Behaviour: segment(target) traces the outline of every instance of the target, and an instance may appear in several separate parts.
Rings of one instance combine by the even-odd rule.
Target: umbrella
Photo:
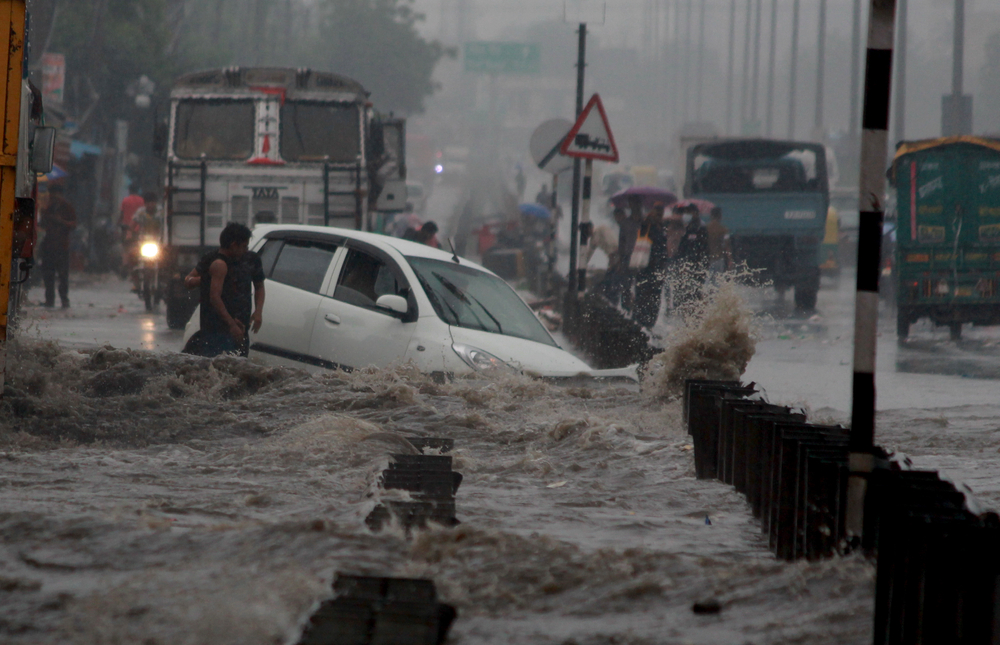
[[[546,220],[551,218],[551,211],[546,207],[536,203],[524,203],[519,205],[520,212],[524,215]]]
[[[687,199],[674,203],[671,207],[675,209],[684,206],[689,206],[693,205],[697,207],[700,216],[706,216],[710,215],[711,211],[715,206],[715,204],[709,201],[700,199]]]
[[[44,175],[49,181],[55,181],[67,177],[68,173],[58,165],[53,164],[52,169],[50,172]]]
[[[677,201],[677,196],[672,192],[668,190],[656,187],[646,186],[634,186],[613,195],[610,200],[613,205],[618,208],[623,208],[627,207],[631,197],[636,196],[642,198],[642,206],[644,210],[650,209],[658,202],[669,207]]]

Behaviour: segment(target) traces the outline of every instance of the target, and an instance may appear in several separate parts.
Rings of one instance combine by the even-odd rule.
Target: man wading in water
[[[190,289],[200,286],[200,331],[189,340],[183,352],[205,356],[215,356],[225,353],[237,353],[246,357],[249,347],[249,329],[256,333],[262,325],[262,312],[265,296],[262,264],[258,254],[247,251],[252,232],[243,224],[229,223],[220,234],[220,250],[207,253],[185,279],[185,285]]]

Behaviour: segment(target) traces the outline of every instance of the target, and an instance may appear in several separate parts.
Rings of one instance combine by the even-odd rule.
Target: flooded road
[[[439,384],[404,368],[318,375],[260,366],[233,358],[203,359],[176,354],[181,332],[166,331],[162,316],[146,316],[137,298],[112,282],[77,286],[69,312],[28,308],[27,336],[12,361],[11,382],[0,417],[0,536],[0,641],[18,643],[282,643],[291,638],[314,602],[326,596],[334,572],[431,577],[443,599],[460,610],[450,638],[453,643],[868,643],[871,638],[874,568],[856,556],[815,563],[781,563],[770,555],[744,500],[724,484],[696,480],[678,403],[654,388],[560,387],[509,375]],[[1000,433],[993,380],[894,371],[900,355],[944,354],[961,363],[964,343],[990,344],[989,330],[973,330],[967,341],[948,347],[947,330],[914,329],[914,347],[897,348],[889,330],[880,344],[878,442],[911,455],[919,466],[943,468],[968,482],[986,507],[1000,508]],[[745,378],[759,381],[773,401],[808,404],[815,419],[844,419],[849,408],[852,284],[820,292],[820,320],[758,319],[756,348]],[[382,493],[372,484],[392,453],[406,450],[405,436],[454,437],[456,469],[466,477],[456,496],[460,526],[421,532],[411,541],[395,530],[373,535],[362,522]],[[691,604],[711,597],[723,603],[719,615],[695,616]],[[773,309],[768,293],[753,296],[755,309]]]

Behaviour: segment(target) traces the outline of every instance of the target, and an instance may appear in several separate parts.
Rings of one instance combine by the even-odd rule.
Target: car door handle
[[[336,315],[328,313],[324,315],[325,320],[330,323],[340,325],[341,321],[340,317]]]

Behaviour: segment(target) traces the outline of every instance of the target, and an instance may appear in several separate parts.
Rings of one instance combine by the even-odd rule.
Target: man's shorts
[[[213,357],[225,354],[243,354],[242,348],[237,346],[236,342],[229,333],[221,332],[206,333],[199,330],[188,341],[182,351],[184,353],[207,357]]]

